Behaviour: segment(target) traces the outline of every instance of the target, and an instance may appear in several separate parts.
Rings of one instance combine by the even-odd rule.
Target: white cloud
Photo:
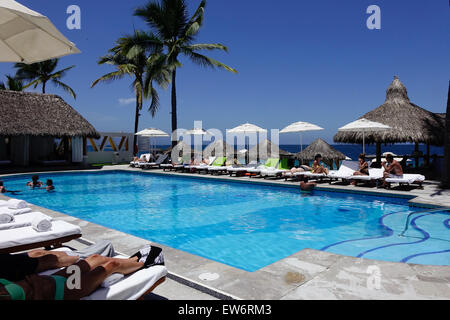
[[[119,101],[120,105],[123,106],[129,105],[136,102],[136,98],[120,98]]]

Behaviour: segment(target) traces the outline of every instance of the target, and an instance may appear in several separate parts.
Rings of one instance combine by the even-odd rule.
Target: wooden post
[[[450,188],[450,82],[449,80],[449,85],[447,105],[446,114],[446,120],[445,118],[446,128],[444,134],[445,135],[444,152],[444,168],[442,177],[441,182],[441,187],[444,188]]]
[[[376,142],[376,160],[378,164],[381,164],[381,142]]]
[[[83,156],[87,156],[87,139],[85,136],[83,139]]]
[[[426,148],[427,148],[425,160],[425,166],[428,167],[430,166],[430,145],[431,144],[427,143]]]
[[[419,143],[416,142],[415,145],[415,152],[414,150],[415,156],[415,168],[417,169],[419,166]]]

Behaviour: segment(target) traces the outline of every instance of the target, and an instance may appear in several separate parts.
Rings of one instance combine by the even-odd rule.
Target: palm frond
[[[225,46],[221,44],[217,43],[218,44],[195,44],[184,46],[188,49],[193,50],[191,51],[206,50],[222,50],[226,52],[228,52],[228,48]]]
[[[76,94],[73,89],[66,84],[60,81],[55,78],[56,79],[52,79],[52,83],[57,87],[59,87],[68,93],[75,99],[76,99]]]
[[[106,82],[106,83],[121,79],[127,74],[122,71],[123,70],[118,70],[104,75],[99,78],[92,83],[91,88],[92,88],[101,82]]]
[[[195,52],[186,48],[183,48],[183,53],[189,57],[193,62],[201,66],[205,67],[216,68],[214,67],[222,68],[228,71],[235,73],[238,71],[216,60],[211,58]]]

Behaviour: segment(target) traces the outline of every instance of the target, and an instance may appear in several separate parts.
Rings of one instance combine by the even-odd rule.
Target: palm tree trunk
[[[447,189],[450,188],[450,81],[449,84],[449,88],[447,105],[446,116],[446,121],[445,142],[445,148],[444,169],[442,183],[442,187]]]
[[[176,132],[177,128],[177,106],[176,87],[176,68],[175,68],[172,73],[172,113],[171,111],[172,117],[172,133]],[[176,147],[177,141],[172,141],[172,147]]]
[[[45,94],[46,92],[45,93],[46,89],[46,82],[43,82],[42,85],[42,93]]]
[[[141,108],[139,100],[139,93],[136,92],[136,105],[135,124],[134,134],[133,145],[133,155],[136,156],[137,156],[138,151],[137,144],[137,138],[136,134],[138,131],[139,126],[139,122],[140,112]]]

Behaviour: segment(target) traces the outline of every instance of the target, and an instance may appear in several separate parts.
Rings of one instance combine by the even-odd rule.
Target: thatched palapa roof
[[[6,90],[0,90],[0,136],[15,136],[26,135],[35,136],[72,137],[79,136],[93,138],[100,138],[100,135],[90,123],[60,97],[56,95],[32,93],[28,92],[18,92]]]
[[[445,124],[441,115],[430,112],[412,103],[409,98],[407,90],[397,76],[387,90],[386,99],[385,103],[376,109],[360,117],[372,121],[378,122],[390,126],[391,130],[379,132],[365,132],[365,139],[367,143],[421,143],[440,146],[444,143]],[[363,143],[363,136],[362,132],[339,132],[334,138],[334,142],[349,143]]]
[[[283,150],[276,144],[266,139],[257,146],[256,146],[251,149],[250,148],[249,154],[250,158],[254,159],[258,158],[257,156],[259,150],[259,158],[262,159],[276,157],[288,157],[292,155],[291,153]]]
[[[314,159],[316,155],[321,154],[325,161],[340,160],[344,160],[347,158],[344,154],[330,146],[327,142],[321,139],[318,139],[315,141],[304,150],[302,152],[295,154],[295,158],[300,160],[307,161],[315,160]]]

